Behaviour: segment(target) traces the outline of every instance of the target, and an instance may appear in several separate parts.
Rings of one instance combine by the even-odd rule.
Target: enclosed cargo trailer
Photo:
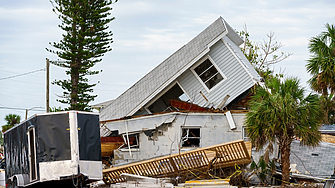
[[[102,179],[101,145],[100,138],[99,114],[94,113],[75,111],[68,111],[66,112],[61,112],[38,114],[30,118],[10,129],[4,133],[4,144],[6,163],[5,172],[6,170],[6,184],[10,187],[24,187],[32,185],[38,185],[55,184],[68,185],[65,187],[81,187],[93,181]]]

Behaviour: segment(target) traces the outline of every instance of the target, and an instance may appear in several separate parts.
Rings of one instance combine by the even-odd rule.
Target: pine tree
[[[58,61],[50,61],[55,65],[66,68],[66,74],[70,75],[70,79],[60,80],[56,80],[52,83],[59,86],[64,90],[63,93],[62,99],[56,99],[59,102],[71,105],[67,110],[79,110],[90,111],[91,107],[87,104],[98,96],[96,95],[92,95],[93,87],[97,84],[89,84],[87,76],[97,74],[101,71],[95,71],[90,69],[97,63],[102,61],[102,57],[106,52],[111,51],[110,45],[112,42],[112,32],[108,30],[108,24],[115,18],[110,16],[112,0],[50,0],[54,7],[53,11],[57,14],[61,22],[60,28],[65,32],[62,39],[58,43],[54,42],[49,44],[57,50],[48,49],[46,50],[57,55],[62,60]]]

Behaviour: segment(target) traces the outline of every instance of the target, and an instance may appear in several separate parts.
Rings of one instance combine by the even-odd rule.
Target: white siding
[[[236,58],[222,41],[218,41],[217,43],[212,46],[208,55],[209,55],[227,78],[227,79],[218,84],[216,88],[212,90],[208,93],[207,90],[194,75],[191,70],[187,71],[177,79],[181,86],[196,104],[203,106],[211,107],[212,105],[216,108],[224,98],[226,95],[230,95],[230,97],[225,104],[227,104],[237,97],[239,95],[254,85],[254,83],[252,79]],[[210,102],[210,104],[199,94],[200,90]],[[234,43],[230,45],[235,45]]]
[[[224,36],[223,39],[225,42],[230,44],[230,46],[235,54],[242,60],[245,65],[246,63],[246,67],[249,72],[255,80],[259,81],[260,80],[260,76],[259,75],[251,64],[247,59],[243,53],[237,45],[233,45],[235,44],[226,36]]]

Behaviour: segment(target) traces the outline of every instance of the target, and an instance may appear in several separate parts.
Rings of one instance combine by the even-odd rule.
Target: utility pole
[[[49,67],[50,63],[48,58],[46,58],[46,111],[48,114],[49,110]]]
[[[26,114],[25,112],[25,119],[27,119],[28,115],[28,111],[32,110],[36,108],[44,108],[42,107],[33,107],[29,109],[27,109],[25,110]]]

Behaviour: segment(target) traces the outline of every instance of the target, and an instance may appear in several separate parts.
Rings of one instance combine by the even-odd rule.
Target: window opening
[[[213,88],[216,85],[223,80],[223,77],[216,68],[212,62],[208,59],[207,58],[204,62],[197,66],[194,70],[199,77],[207,87],[209,89]]]
[[[243,135],[243,140],[245,141],[249,141],[250,140],[248,136],[246,126],[243,126],[242,137]]]
[[[182,136],[181,140],[182,144],[182,147],[200,147],[200,128],[182,128]]]
[[[135,148],[139,148],[139,133],[135,134],[130,134],[128,135],[130,148]],[[128,149],[129,148],[128,145],[127,135],[123,135],[123,137],[125,144],[120,147],[126,149]]]

